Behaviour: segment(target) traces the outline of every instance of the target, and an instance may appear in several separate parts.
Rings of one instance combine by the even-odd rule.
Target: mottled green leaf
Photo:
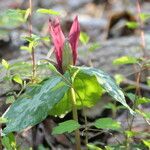
[[[90,77],[85,74],[81,73],[77,73],[77,74],[73,80],[72,82],[75,92],[76,92],[76,96],[77,104],[78,109],[80,109],[84,107],[91,107],[93,106],[99,101],[104,90],[102,88],[96,80],[96,78],[97,77],[93,76]],[[58,115],[65,114],[70,111],[71,111],[72,107],[70,99],[69,91],[60,102],[54,106],[54,107],[50,113],[52,115]],[[73,76],[74,71],[71,73],[71,76]]]
[[[116,130],[120,130],[121,126],[120,127],[120,122],[118,122],[114,120],[113,120],[110,118],[99,118],[101,119],[97,119],[94,124],[94,125],[96,128],[107,129]]]
[[[92,68],[84,67],[71,67],[70,69],[70,73],[72,77],[72,82],[75,92],[76,92],[77,108],[80,109],[84,107],[91,107],[95,105],[100,99],[102,94],[104,91],[105,90],[116,100],[123,104],[123,105],[129,109],[132,114],[134,113],[131,108],[127,105],[123,92],[121,90],[111,77],[106,73],[100,70]],[[49,113],[51,114],[49,115],[60,115],[65,114],[70,111],[71,111],[71,107],[72,108],[69,96],[69,93],[67,93],[61,101],[57,104],[54,107]],[[77,75],[72,75],[75,74]],[[103,90],[102,88],[103,86]]]
[[[70,133],[74,131],[80,127],[80,124],[74,120],[70,120],[60,123],[59,124],[59,125],[53,128],[53,130],[52,134],[62,134],[66,132]]]
[[[128,106],[125,100],[124,94],[123,93],[116,83],[114,81],[108,74],[101,70],[89,67],[72,67],[72,70],[79,70],[77,74],[78,75],[82,76],[82,74],[86,76],[85,77],[91,79],[93,77],[97,78],[96,79],[95,82],[105,89],[114,99],[118,101],[127,108],[128,108],[131,114],[134,114],[133,110]],[[97,92],[96,89],[95,87],[95,92]],[[84,82],[84,78],[82,79]],[[86,100],[86,97],[85,98]]]
[[[8,119],[8,121],[6,124],[6,128],[4,128],[3,133],[7,134],[8,133],[14,131],[21,131],[21,130],[26,128],[27,127],[32,126],[40,122],[46,118],[48,114],[48,111],[52,109],[54,105],[60,101],[62,99],[69,88],[61,77],[57,76],[52,76],[54,77],[51,77],[47,80],[35,87],[31,88],[23,95],[14,102],[4,115],[4,117]],[[65,75],[68,76],[68,74]]]

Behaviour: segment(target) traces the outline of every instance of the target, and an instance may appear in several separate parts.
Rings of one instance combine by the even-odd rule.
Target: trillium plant
[[[77,56],[77,49],[78,43],[80,32],[80,26],[78,20],[77,16],[76,18],[75,18],[70,30],[69,36],[66,39],[61,29],[61,28],[58,17],[53,23],[49,22],[50,33],[52,37],[54,45],[56,59],[57,61],[57,68],[60,73],[64,73],[70,65],[74,65],[76,64]]]
[[[48,115],[53,116],[64,116],[68,113],[72,111],[73,119],[68,121],[68,126],[72,124],[71,131],[69,130],[59,132],[59,127],[54,129],[52,134],[58,134],[66,132],[70,132],[75,131],[75,139],[76,149],[79,150],[81,149],[80,138],[80,125],[78,122],[78,115],[77,110],[82,109],[89,108],[95,105],[100,99],[103,93],[107,92],[113,99],[119,102],[127,108],[133,114],[132,110],[127,104],[123,93],[119,87],[109,75],[103,71],[95,68],[82,66],[76,66],[77,56],[77,50],[80,32],[80,25],[77,17],[76,16],[73,22],[68,36],[66,38],[64,35],[61,28],[59,19],[57,18],[53,21],[49,21],[49,29],[53,45],[54,45],[54,52],[56,57],[56,61],[55,65],[49,63],[49,67],[53,73],[51,75],[41,82],[27,87],[24,93],[20,96],[17,99],[9,108],[5,113],[3,117],[7,119],[6,126],[3,130],[3,134],[7,134],[11,132],[20,131],[28,127],[31,127],[43,121]],[[67,121],[66,123],[66,129],[67,127]]]

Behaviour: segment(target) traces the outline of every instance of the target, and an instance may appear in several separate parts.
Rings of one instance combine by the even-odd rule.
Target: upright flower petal
[[[49,21],[49,25],[50,33],[52,37],[53,42],[55,49],[55,54],[58,66],[58,68],[61,72],[62,70],[61,71],[62,65],[62,55],[63,47],[65,39],[64,35],[61,29],[60,23],[58,18],[57,17],[54,21],[54,22]]]
[[[77,50],[78,42],[80,31],[80,26],[78,21],[78,17],[76,16],[71,27],[69,34],[69,41],[72,49],[73,59],[73,64],[75,65],[77,57]]]

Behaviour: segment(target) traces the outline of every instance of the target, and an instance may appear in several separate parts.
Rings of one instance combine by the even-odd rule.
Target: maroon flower
[[[65,40],[65,37],[62,31],[59,20],[57,17],[54,21],[54,22],[49,21],[49,26],[50,32],[54,46],[55,50],[55,54],[57,63],[57,67],[58,69],[61,73],[65,72],[65,71],[69,65],[74,65],[76,64],[77,56],[77,50],[78,42],[80,31],[80,26],[78,21],[78,17],[76,16],[72,24],[69,34],[69,35]]]

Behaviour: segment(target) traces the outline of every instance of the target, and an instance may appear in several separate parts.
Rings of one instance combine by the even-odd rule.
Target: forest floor
[[[124,56],[130,56],[149,59],[150,57],[150,17],[143,23],[142,27],[132,28],[127,27],[127,23],[136,22],[140,23],[136,0],[131,1],[125,0],[105,0],[107,1],[99,0],[62,0],[64,1],[57,0],[53,1],[41,0],[43,1],[37,0],[33,2],[33,12],[32,19],[33,33],[42,36],[49,36],[48,21],[50,17],[52,21],[55,16],[51,16],[36,13],[37,8],[41,8],[52,9],[60,12],[61,16],[60,18],[64,33],[68,33],[73,19],[77,14],[81,27],[81,31],[87,34],[85,38],[88,38],[88,43],[84,43],[80,42],[78,50],[79,54],[78,64],[81,65],[92,66],[106,71],[114,77],[119,74],[125,76],[120,85],[120,86],[130,93],[135,93],[135,89],[131,88],[131,86],[139,87],[142,97],[147,97],[150,101],[150,85],[146,84],[148,79],[150,80],[150,73],[149,69],[142,72],[140,82],[138,85],[136,76],[140,69],[137,65],[132,64],[114,65],[113,61],[118,58]],[[16,133],[16,139],[21,145],[22,149],[33,146],[37,150],[40,144],[44,148],[57,150],[73,149],[72,144],[72,135],[65,134],[52,136],[50,133],[52,131],[52,127],[58,123],[71,117],[70,113],[64,119],[49,117],[44,121],[32,129],[26,130],[21,133]],[[20,47],[27,44],[26,42],[22,37],[29,34],[29,22],[15,27],[13,23],[6,26],[2,25],[0,20],[0,60],[4,59],[11,63],[22,61],[31,61],[31,57],[27,51],[20,50]],[[112,117],[119,121],[123,124],[123,128],[128,128],[128,124],[127,120],[128,112],[122,109],[114,113],[109,107],[108,104],[113,100],[105,93],[101,101],[92,108],[86,110],[88,122],[91,122],[97,118],[102,117]],[[125,137],[121,134],[117,132],[107,133],[99,132],[93,130],[89,132],[89,142],[102,147],[106,145],[116,144],[125,141]],[[6,104],[6,98],[8,93],[12,91],[17,91],[20,87],[16,84],[11,84],[3,81],[4,72],[1,72],[0,83],[0,114],[2,115],[8,107],[10,103]],[[28,9],[28,0],[0,0],[0,16],[2,16],[5,11],[9,9]],[[145,120],[141,115],[137,115],[134,119],[131,127],[134,132],[150,133],[150,123]],[[48,57],[51,48],[51,44],[47,42],[39,44],[35,51],[37,61]],[[143,0],[140,4],[141,10],[143,14],[150,14],[150,1]],[[142,111],[149,112],[150,108],[150,102],[139,106]],[[134,143],[138,143],[144,136],[137,135],[134,139]],[[143,49],[143,42],[142,44],[141,32],[144,32],[144,40],[145,44]],[[83,112],[79,110],[80,117],[80,121],[83,122]],[[128,103],[132,105],[132,102],[127,98]],[[150,139],[150,134],[145,138]]]

